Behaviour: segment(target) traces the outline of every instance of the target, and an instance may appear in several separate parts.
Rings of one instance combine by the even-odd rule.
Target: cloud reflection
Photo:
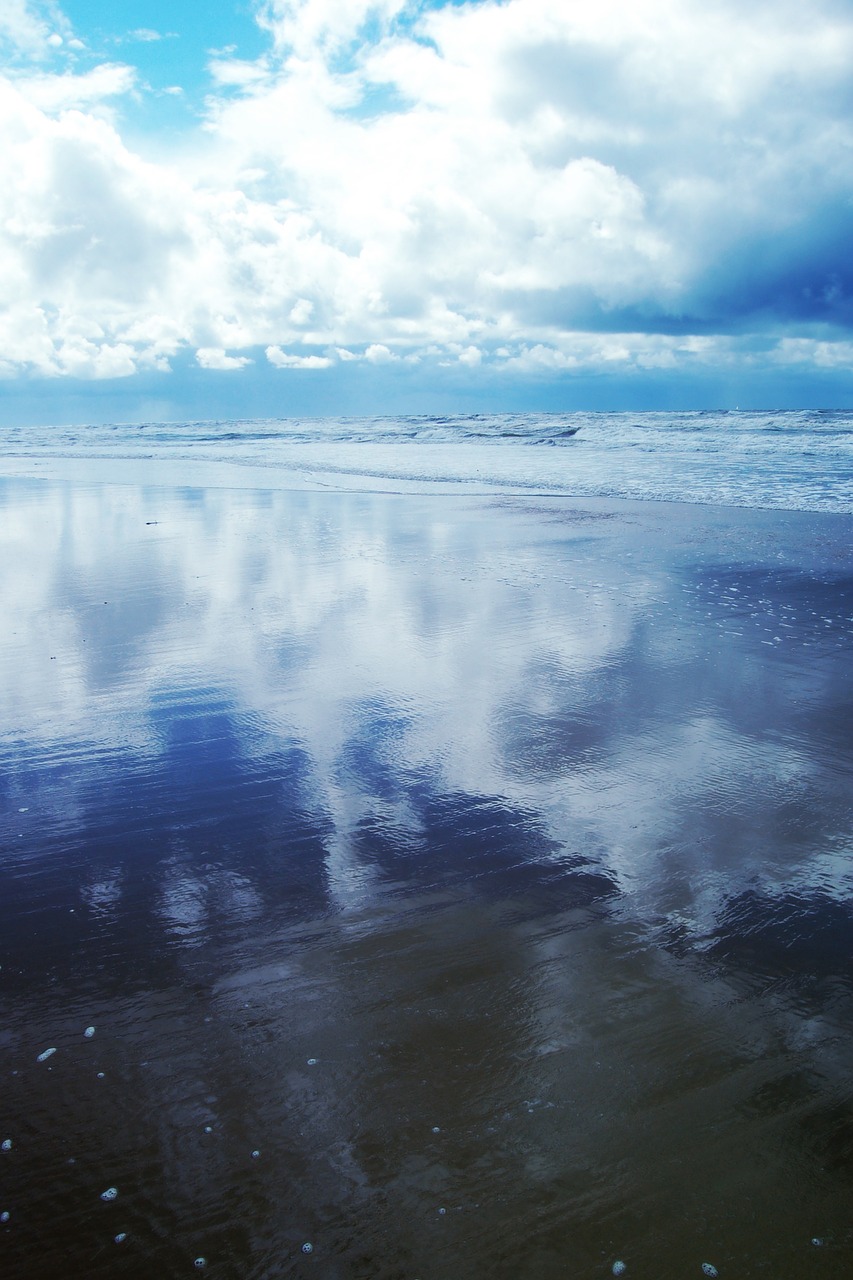
[[[151,826],[215,846],[219,858],[257,831],[261,845],[285,847],[284,828],[298,817],[297,847],[307,840],[323,866],[309,900],[347,906],[370,898],[385,875],[383,849],[406,848],[434,868],[441,862],[436,813],[457,832],[450,859],[464,866],[466,822],[489,810],[534,844],[511,855],[520,863],[547,867],[579,854],[597,858],[619,882],[661,895],[658,908],[694,912],[713,868],[738,876],[768,860],[767,832],[777,840],[773,861],[796,864],[842,817],[839,792],[821,756],[818,734],[839,695],[831,658],[819,683],[815,663],[767,667],[752,607],[768,600],[768,580],[719,583],[675,553],[634,558],[632,528],[554,506],[547,521],[521,503],[496,510],[468,501],[205,491],[11,484],[5,487],[4,590],[17,607],[4,636],[3,709],[7,802],[27,801],[44,828],[61,833],[112,820],[141,835]],[[800,579],[776,595],[798,600],[800,642],[827,601],[805,608]],[[501,837],[492,832],[477,857],[497,868]],[[721,603],[740,600],[736,635]],[[161,894],[163,902],[196,901],[174,888]],[[171,837],[159,855],[171,866]]]

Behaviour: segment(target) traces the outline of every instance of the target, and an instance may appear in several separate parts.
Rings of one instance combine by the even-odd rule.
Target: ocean
[[[271,477],[280,468],[308,482],[322,472],[338,487],[353,485],[460,491],[572,494],[797,510],[853,511],[853,412],[708,412],[684,413],[594,413],[256,420],[0,428],[0,450],[5,456],[31,459],[113,459],[208,463],[264,469]]]
[[[4,430],[0,460],[0,1269],[12,1280],[174,1280],[200,1271],[223,1280],[605,1280],[609,1277],[829,1280],[853,1269],[853,505],[850,414],[570,415],[158,424]]]

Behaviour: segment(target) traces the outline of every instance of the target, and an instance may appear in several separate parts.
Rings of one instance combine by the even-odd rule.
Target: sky
[[[0,30],[0,422],[69,422],[319,414],[593,409],[853,407],[853,9],[848,0],[751,0],[469,0],[228,0],[205,6],[194,0],[2,0]]]

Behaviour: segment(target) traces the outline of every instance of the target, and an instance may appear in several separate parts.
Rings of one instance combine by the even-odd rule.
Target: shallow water
[[[8,609],[0,638],[0,902],[0,1138],[12,1141],[0,1154],[0,1256],[9,1277],[187,1276],[197,1269],[221,1277],[605,1277],[622,1261],[627,1277],[735,1276],[838,1277],[853,1264],[851,789],[853,521],[847,516],[554,499],[488,499],[49,483],[0,481],[0,579]]]

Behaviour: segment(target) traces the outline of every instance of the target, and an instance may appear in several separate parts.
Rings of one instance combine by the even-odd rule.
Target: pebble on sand
[[[49,1047],[37,1056],[37,1062],[44,1062],[57,1052],[56,1047]]]
[[[12,1138],[5,1138],[0,1145],[0,1150],[5,1152],[11,1150],[13,1146]]]
[[[109,1187],[103,1192],[101,1194],[100,1198],[104,1201],[111,1201],[117,1198],[118,1194],[117,1188],[113,1187]]]
[[[615,1276],[619,1276],[624,1275],[627,1269],[626,1263],[620,1259],[614,1262],[612,1269],[612,1274]]]
[[[88,1026],[84,1031],[84,1037],[90,1039],[95,1035],[95,1030],[96,1030],[94,1026]]]
[[[719,1275],[717,1268],[712,1264],[708,1262],[704,1262],[702,1265],[702,1272],[712,1280]]]

